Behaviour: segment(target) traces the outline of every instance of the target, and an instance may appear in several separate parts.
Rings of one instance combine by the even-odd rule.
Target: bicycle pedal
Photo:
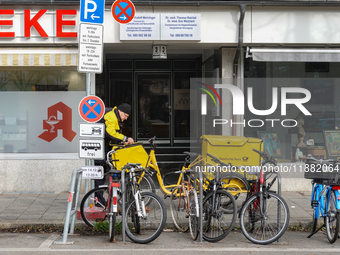
[[[312,200],[311,203],[311,207],[314,208],[318,207],[319,205],[319,204],[318,200]]]

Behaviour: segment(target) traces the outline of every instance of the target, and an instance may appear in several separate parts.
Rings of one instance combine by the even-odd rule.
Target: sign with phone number
[[[82,178],[85,179],[103,179],[103,176],[104,170],[102,166],[84,166],[80,169],[82,169]]]

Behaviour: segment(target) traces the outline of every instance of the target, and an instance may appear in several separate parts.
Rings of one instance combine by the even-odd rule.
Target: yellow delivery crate
[[[116,152],[112,154],[112,158],[114,159],[118,159],[120,161],[113,162],[118,170],[121,170],[123,166],[127,164],[128,163],[140,163],[145,168],[149,157],[147,153],[143,147],[142,144],[136,143],[132,145],[127,145],[124,147],[119,148],[114,146],[113,147],[112,149],[116,149]]]
[[[216,157],[223,162],[227,164],[231,163],[234,166],[256,166],[260,165],[260,155],[252,150],[254,148],[258,150],[262,151],[263,147],[263,143],[261,139],[254,138],[250,138],[238,136],[230,136],[208,135],[204,135],[201,137],[202,141],[202,156],[206,158],[206,164],[216,165],[211,159],[211,158],[206,156],[206,152]]]

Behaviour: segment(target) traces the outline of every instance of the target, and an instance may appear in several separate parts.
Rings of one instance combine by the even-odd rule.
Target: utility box
[[[127,145],[121,148],[113,146],[112,150],[113,149],[116,149],[116,152],[112,154],[112,158],[115,159],[120,160],[113,163],[117,169],[117,170],[121,170],[123,166],[124,166],[128,163],[140,163],[145,168],[149,157],[142,144],[134,143],[136,144],[131,145]]]
[[[204,135],[201,137],[202,141],[202,156],[206,158],[206,163],[212,165],[216,165],[207,154],[208,153],[216,157],[221,161],[227,164],[231,163],[234,166],[256,166],[260,165],[260,155],[252,150],[253,148],[262,151],[263,149],[263,140],[256,138],[250,138],[238,136],[230,136],[208,135]]]

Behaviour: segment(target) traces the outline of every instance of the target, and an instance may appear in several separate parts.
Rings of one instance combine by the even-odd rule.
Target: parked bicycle
[[[134,242],[142,244],[148,243],[156,239],[161,234],[166,223],[167,213],[165,205],[162,199],[161,199],[155,194],[151,192],[140,192],[137,185],[137,177],[136,172],[140,169],[145,169],[139,164],[129,163],[123,167],[123,170],[127,170],[129,177],[127,187],[127,192],[131,191],[131,198],[126,207],[125,221],[126,231],[127,236]]]
[[[240,212],[240,223],[241,229],[246,238],[252,242],[258,244],[269,244],[279,239],[285,232],[288,226],[290,215],[288,206],[284,199],[273,191],[270,190],[277,178],[277,175],[269,182],[269,176],[276,174],[269,171],[265,172],[264,167],[267,163],[276,166],[276,161],[270,156],[263,152],[253,149],[256,152],[263,158],[259,172],[256,176],[256,180],[250,181],[249,197],[244,204]],[[267,184],[267,179],[269,183]]]
[[[219,169],[223,172],[219,174],[221,188],[229,192],[234,196],[237,207],[238,212],[241,210],[242,206],[247,198],[249,187],[249,183],[245,176],[244,176],[239,172],[236,171],[242,171],[238,167],[223,162],[216,157],[215,157],[210,154],[206,154],[212,158],[213,162],[220,166],[218,169],[216,166],[211,166],[216,168],[217,171]],[[198,158],[202,156],[196,154]],[[193,167],[190,164],[189,167]]]
[[[184,232],[190,229],[190,233],[193,240],[196,240],[198,236],[199,223],[198,219],[199,215],[199,208],[197,192],[195,188],[197,186],[191,184],[190,176],[189,173],[194,174],[194,170],[190,169],[187,170],[174,172],[182,175],[182,180],[181,184],[173,189],[170,198],[170,210],[173,222],[177,229]],[[187,182],[185,179],[185,174],[187,177]]]
[[[80,211],[82,218],[87,225],[93,228],[96,222],[100,222],[109,221],[109,238],[111,242],[114,240],[116,222],[116,218],[118,213],[118,200],[120,199],[120,195],[118,194],[118,190],[120,186],[121,172],[113,168],[111,161],[106,161],[111,167],[108,173],[109,175],[109,183],[93,189],[88,192],[83,198],[80,205]],[[111,158],[110,156],[112,152],[111,150],[107,155],[107,158]]]
[[[340,202],[338,199],[340,196],[339,192],[340,188],[339,184],[335,178],[339,170],[338,161],[332,159],[324,160],[319,160],[309,154],[305,162],[309,166],[305,173],[305,178],[313,177],[312,183],[311,206],[313,210],[313,222],[312,233],[307,237],[310,238],[321,229],[326,226],[327,237],[330,243],[334,243],[338,239],[339,227],[339,217]],[[317,226],[319,217],[324,217],[324,222],[318,229]],[[338,166],[337,170],[334,169]]]
[[[126,185],[126,191],[127,197],[125,221],[121,223],[126,225],[126,234],[132,241],[143,244],[155,240],[161,233],[166,223],[166,209],[163,201],[158,196],[151,192],[139,192],[137,179],[141,178],[139,176],[138,171],[146,171],[143,167],[138,164],[129,163],[122,168],[127,171],[129,177],[125,183],[120,185]],[[116,151],[113,150],[107,153],[107,162],[111,169],[109,170],[110,179],[108,185],[103,185],[97,188],[91,190],[83,197],[80,207],[80,211],[83,219],[86,224],[92,227],[97,222],[109,221],[109,233],[110,241],[114,241],[114,237],[116,222],[116,217],[121,214],[121,210],[117,208],[123,204],[121,190],[117,190],[120,179],[121,171],[115,169],[111,161],[117,161],[112,159],[111,154]]]
[[[214,178],[206,178],[205,176],[203,183],[207,184],[207,187],[204,192],[205,193],[202,206],[203,206],[203,216],[202,214],[203,222],[203,231],[202,235],[205,240],[211,242],[216,242],[221,240],[227,236],[235,225],[237,214],[237,208],[235,200],[233,195],[227,191],[222,188],[223,182],[220,176],[220,172],[216,170]],[[207,152],[207,156],[211,157],[214,162],[217,163],[217,158],[208,153]]]

